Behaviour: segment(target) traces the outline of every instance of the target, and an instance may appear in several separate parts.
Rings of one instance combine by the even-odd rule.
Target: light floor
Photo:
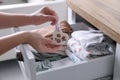
[[[8,61],[0,62],[0,80],[24,80],[23,76],[18,63],[16,60],[12,60]]]

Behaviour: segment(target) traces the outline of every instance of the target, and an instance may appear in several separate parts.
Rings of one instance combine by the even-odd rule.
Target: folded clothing
[[[37,72],[47,70],[51,68],[52,68],[53,65],[51,64],[49,60],[43,60],[45,61],[40,61],[35,63],[36,69]]]
[[[98,56],[102,55],[106,55],[111,53],[110,49],[109,51],[110,45],[108,43],[102,42],[100,43],[93,43],[89,45],[86,47],[86,51],[90,52],[89,53],[89,54]]]
[[[92,43],[101,43],[103,40],[104,39],[103,34],[102,32],[98,30],[93,30],[89,31],[85,30],[87,31],[81,30],[83,31],[75,31],[71,34],[72,38],[76,39],[75,40],[79,42],[79,44],[83,46],[84,47]]]
[[[83,31],[76,31],[71,34],[72,36],[68,41],[68,42],[67,46],[69,51],[65,51],[68,53],[66,53],[73,62],[75,62],[76,58],[76,57],[80,59],[82,61],[88,60],[99,57],[111,54],[112,53],[114,53],[114,50],[111,49],[115,49],[113,47],[112,39],[111,41],[110,38],[109,38],[100,31],[96,30],[89,31],[85,31],[81,30]],[[71,51],[71,53],[74,53],[72,55],[76,56],[71,58],[69,52]]]
[[[62,55],[54,53],[45,53],[33,52],[32,50],[32,54],[33,53],[36,60],[36,61],[40,61],[49,60],[50,62],[59,60],[66,57],[65,55]]]
[[[71,50],[67,49],[66,48],[66,53],[68,57],[69,57],[72,62],[77,63],[81,62],[81,61],[78,57],[73,54]]]
[[[37,71],[42,71],[47,70],[53,67],[53,64],[52,66],[51,62],[60,60],[65,58],[68,56],[59,55],[61,54],[51,53],[40,53],[32,51],[32,52],[34,55],[36,62],[36,71],[39,72]]]
[[[70,59],[75,63],[82,62],[80,61],[85,61],[88,55],[88,53],[85,49],[84,47],[83,49],[83,46],[79,44],[80,43],[73,38],[72,38],[68,40],[68,46],[67,44],[68,48],[66,51],[67,57],[68,55]]]

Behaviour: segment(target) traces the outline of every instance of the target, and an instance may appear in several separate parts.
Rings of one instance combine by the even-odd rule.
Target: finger
[[[47,44],[54,46],[58,46],[54,41],[50,39],[46,39],[47,41],[46,40]]]
[[[57,16],[57,13],[53,10],[48,7],[46,7],[46,14],[51,15]]]
[[[54,52],[61,49],[61,46],[55,44],[53,40],[47,39],[46,38],[46,42],[47,42],[45,47],[47,47],[45,49],[51,52]]]
[[[47,15],[45,15],[46,19],[45,17],[46,21],[51,21],[51,24],[54,25],[57,19],[56,20],[55,16]]]
[[[46,48],[52,49],[50,51],[52,50],[52,52],[57,52],[55,51],[61,50],[62,46],[54,45],[50,45]],[[51,46],[52,46],[52,47],[51,48]]]

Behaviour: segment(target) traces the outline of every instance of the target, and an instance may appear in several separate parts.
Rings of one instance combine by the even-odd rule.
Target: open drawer
[[[28,46],[29,45],[20,45],[19,47],[20,51],[19,53],[23,54],[20,56],[23,56],[23,60],[22,61],[18,61],[20,65],[20,67],[25,78],[25,80],[94,80],[94,79],[110,75],[112,75],[113,71],[114,59],[114,55],[109,55],[105,56],[90,60],[91,61],[84,61],[81,63],[76,63],[69,65],[64,65],[66,66],[52,68],[48,70],[44,71],[36,72],[35,63],[35,59],[33,54],[30,50]],[[91,29],[86,25],[85,25],[82,23],[78,23],[76,24],[70,26],[72,26],[74,30],[78,30]]]

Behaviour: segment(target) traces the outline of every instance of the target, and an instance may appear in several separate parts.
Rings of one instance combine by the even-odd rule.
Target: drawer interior
[[[37,80],[75,80],[73,79],[78,80],[92,80],[97,78],[106,76],[111,75],[112,75],[113,71],[114,55],[114,54],[109,55],[101,57],[87,61],[85,61],[78,63],[73,63],[69,65],[65,65],[56,67],[43,71],[36,72],[35,67],[35,60],[34,56],[30,50],[28,46],[29,45],[21,45],[20,48],[20,52],[21,50],[24,59],[24,63],[23,61],[21,67],[23,73],[26,74],[27,78],[29,77],[32,80],[33,78]],[[72,26],[75,31],[78,30],[89,30],[93,28],[91,28],[85,24],[83,23],[79,23],[77,24],[73,24]],[[20,64],[22,63],[20,62],[19,62]]]
[[[112,75],[113,71],[114,57],[114,53],[113,55],[109,55],[97,58],[89,61],[85,61],[78,63],[74,63],[70,65],[64,65],[59,67],[55,67],[48,70],[36,72],[35,69],[35,63],[34,65],[35,61],[34,58],[31,52],[28,51],[30,50],[28,50],[26,45],[24,45],[24,48],[27,49],[25,54],[27,54],[28,59],[27,61],[27,57],[25,61],[27,62],[19,62],[19,64],[22,64],[21,69],[25,71],[23,73],[29,77],[36,78],[36,80],[62,80],[60,79],[65,80],[74,80],[72,79],[76,78],[76,80],[82,79],[83,80],[91,80],[102,77],[110,75]]]

